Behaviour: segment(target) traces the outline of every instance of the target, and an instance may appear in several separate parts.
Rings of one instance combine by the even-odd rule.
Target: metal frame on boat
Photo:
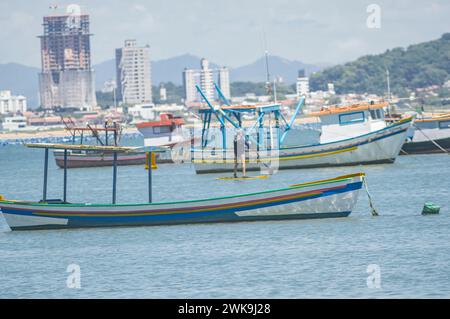
[[[300,100],[290,121],[284,120],[285,124],[284,130],[280,125],[283,118],[278,105],[248,106],[232,106],[214,107],[205,96],[199,87],[197,88],[209,108],[199,110],[203,120],[202,137],[202,144],[198,147],[192,149],[191,156],[197,174],[210,173],[229,172],[234,170],[235,162],[233,151],[226,143],[226,122],[230,123],[233,128],[243,131],[247,134],[257,128],[256,136],[253,140],[256,148],[247,152],[247,160],[246,167],[247,171],[265,170],[270,162],[270,170],[279,169],[291,169],[370,164],[393,163],[398,155],[406,139],[408,129],[411,127],[413,117],[405,118],[388,125],[381,118],[382,108],[387,107],[388,103],[368,104],[340,108],[336,107],[313,114],[317,116],[333,116],[340,119],[341,114],[351,115],[357,111],[361,113],[368,113],[368,117],[372,117],[374,112],[378,126],[366,133],[350,132],[348,125],[343,129],[338,122],[335,126],[342,132],[346,132],[349,136],[339,137],[338,132],[331,131],[327,133],[331,139],[312,144],[304,145],[283,146],[283,141],[291,130],[295,118],[304,102],[304,98]],[[210,126],[211,114],[215,114],[220,123],[220,129],[222,133],[222,149],[215,147],[210,147],[204,142],[206,133]],[[269,142],[264,141],[263,121],[264,116],[271,113],[275,114],[275,131],[276,140],[273,144],[271,136]],[[258,116],[254,124],[248,129],[243,128],[240,119],[241,112],[252,112]],[[271,125],[266,131],[272,132]],[[362,122],[366,121],[365,115]],[[354,124],[352,120],[349,124]],[[236,118],[237,123],[232,117]]]

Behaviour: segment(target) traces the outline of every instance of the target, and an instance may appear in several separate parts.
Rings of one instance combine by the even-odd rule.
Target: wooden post
[[[117,151],[114,151],[113,156],[113,189],[112,200],[112,204],[116,204],[116,195],[117,177]]]
[[[45,155],[44,168],[44,172],[43,191],[43,201],[46,202],[47,198],[47,189],[48,171],[48,159],[49,149],[47,148],[45,148]]]
[[[67,156],[68,150],[66,149],[64,149],[64,183],[63,196],[63,200],[65,204],[67,200]]]

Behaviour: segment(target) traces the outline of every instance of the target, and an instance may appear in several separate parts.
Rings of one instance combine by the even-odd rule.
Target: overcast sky
[[[309,63],[339,63],[352,60],[363,55],[383,52],[387,49],[439,38],[444,32],[450,32],[450,0],[345,0],[341,1],[323,0],[110,0],[67,1],[59,0],[54,2],[38,0],[0,0],[0,63],[15,62],[33,66],[40,66],[40,48],[38,36],[42,33],[42,17],[52,12],[48,6],[57,4],[60,8],[72,3],[78,3],[84,12],[90,14],[92,39],[91,38],[93,64],[114,58],[114,49],[122,45],[124,39],[136,38],[140,44],[150,44],[152,51],[152,60],[159,60],[187,53],[198,55],[220,64],[234,67],[252,62],[264,54],[263,33],[265,33],[268,50],[272,54]],[[368,28],[366,22],[368,15],[367,6],[374,3],[381,7],[381,28]]]

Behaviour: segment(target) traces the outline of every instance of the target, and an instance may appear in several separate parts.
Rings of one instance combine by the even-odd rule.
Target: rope
[[[435,141],[429,137],[416,125],[413,126],[417,129],[429,140],[437,147],[445,153],[449,154],[450,156],[450,154],[447,150],[442,147]]]
[[[365,188],[368,197],[369,203],[369,205],[371,209],[371,212],[372,216],[379,216],[379,215],[375,208],[373,204],[373,201],[368,188],[367,178],[365,175],[363,178],[364,189]]]

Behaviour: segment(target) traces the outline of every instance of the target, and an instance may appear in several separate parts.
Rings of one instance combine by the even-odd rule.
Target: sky
[[[0,63],[15,62],[40,68],[40,45],[38,37],[42,32],[42,17],[53,12],[50,6],[57,5],[61,11],[69,4],[79,4],[83,13],[90,14],[92,55],[93,65],[114,58],[114,50],[122,45],[125,39],[136,38],[139,44],[150,44],[152,60],[160,60],[188,53],[207,58],[218,64],[235,67],[251,63],[263,55],[266,48],[271,54],[294,60],[315,64],[323,63],[336,64],[353,60],[363,55],[381,53],[388,49],[436,39],[446,32],[450,32],[450,0],[444,0],[265,0],[92,0],[84,1],[0,0]],[[379,19],[367,21],[375,13],[367,8],[373,3],[380,9]]]

